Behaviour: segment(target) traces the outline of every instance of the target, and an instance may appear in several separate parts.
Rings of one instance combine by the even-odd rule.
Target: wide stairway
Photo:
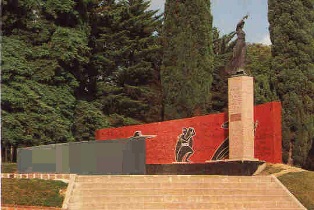
[[[202,176],[196,175],[192,176],[186,175],[137,175],[131,176],[123,175],[111,176],[77,176],[71,198],[69,204],[68,209],[73,210],[80,209],[84,210],[93,209],[93,210],[108,209],[114,210],[119,209],[129,210],[130,209],[213,209],[217,210],[222,209],[248,209],[252,210],[256,209],[279,209],[284,210],[301,209],[305,209],[289,193],[273,176]]]

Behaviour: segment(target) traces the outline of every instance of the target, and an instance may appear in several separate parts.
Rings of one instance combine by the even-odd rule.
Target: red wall
[[[227,113],[220,113],[203,116],[147,124],[121,127],[119,128],[113,128],[101,129],[96,131],[96,140],[108,140],[131,137],[135,131],[141,131],[143,135],[158,135],[154,138],[148,139],[146,143],[146,164],[162,164],[175,162],[175,149],[178,137],[182,133],[182,129],[191,127],[194,128],[196,134],[193,138],[193,148],[194,152],[190,157],[190,162],[200,163],[211,160],[216,150],[228,136],[228,129],[222,128],[222,124],[227,121]],[[258,121],[255,134],[255,158],[273,163],[281,163],[281,106],[280,102],[273,102],[255,106],[254,110],[256,123]]]

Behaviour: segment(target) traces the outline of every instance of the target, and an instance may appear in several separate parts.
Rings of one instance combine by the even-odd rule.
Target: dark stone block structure
[[[232,161],[227,160],[223,161],[215,161],[204,163],[185,163],[163,164],[146,164],[146,174],[157,175],[219,175],[240,176],[250,176],[254,174],[258,169],[260,167],[265,163],[264,161],[236,160]]]
[[[46,173],[64,173],[87,174],[145,174],[145,163],[146,159],[145,150],[145,138],[138,137],[136,138],[132,138],[115,140],[101,141],[78,142],[74,142],[62,144],[44,145],[34,147],[22,148],[18,149],[18,173],[31,173],[35,172]]]

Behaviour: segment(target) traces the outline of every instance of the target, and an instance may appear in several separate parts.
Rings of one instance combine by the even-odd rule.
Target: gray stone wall
[[[23,148],[19,148],[17,157],[18,169],[18,173],[31,173],[35,172],[42,173],[64,173],[87,174],[145,174],[145,163],[146,159],[145,144],[145,138],[130,138],[128,139],[124,139],[100,141],[78,142],[74,142],[62,144],[44,145],[33,147]]]

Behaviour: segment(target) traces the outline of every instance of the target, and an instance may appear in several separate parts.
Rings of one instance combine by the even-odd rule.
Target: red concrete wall
[[[148,139],[146,143],[146,164],[159,164],[172,163],[176,161],[175,157],[176,151],[176,145],[178,138],[182,133],[183,128],[194,128],[195,134],[193,137],[193,153],[189,159],[191,162],[200,163],[204,162],[213,158],[215,152],[228,136],[228,129],[221,126],[227,121],[227,113],[220,113],[203,116],[147,124],[121,127],[117,128],[101,129],[96,131],[96,140],[109,140],[129,137],[133,136],[135,131],[141,131],[143,135],[158,135],[154,138]],[[272,102],[256,106],[254,110],[255,116],[255,121],[257,125],[255,133],[255,157],[261,160],[273,163],[281,163],[281,106],[280,102]]]
[[[261,160],[264,160],[268,162],[275,163],[282,163],[282,150],[281,115],[281,102],[272,102],[268,103],[256,106],[255,105],[254,114],[255,121],[258,121],[258,125],[255,134],[255,157]]]

